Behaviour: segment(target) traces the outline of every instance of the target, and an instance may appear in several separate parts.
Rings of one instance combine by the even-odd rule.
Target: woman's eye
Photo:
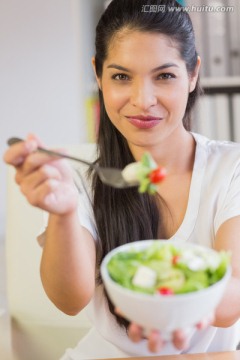
[[[166,80],[175,78],[177,77],[173,74],[169,73],[163,73],[159,75],[158,78],[159,79],[160,79]]]
[[[111,77],[115,80],[119,80],[124,81],[125,80],[129,80],[129,79],[128,75],[124,74],[116,74]]]

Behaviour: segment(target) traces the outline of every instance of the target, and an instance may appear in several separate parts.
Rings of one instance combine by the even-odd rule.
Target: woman
[[[143,355],[190,353],[230,350],[236,348],[238,338],[240,307],[240,270],[238,236],[240,232],[240,145],[211,141],[199,135],[190,132],[190,113],[200,91],[198,80],[200,61],[196,51],[192,25],[188,14],[180,10],[180,5],[175,1],[154,1],[154,8],[149,0],[113,0],[99,21],[96,31],[96,54],[92,62],[98,83],[101,108],[101,117],[98,142],[99,154],[98,163],[102,166],[125,167],[128,163],[139,160],[145,151],[149,151],[158,164],[167,168],[168,176],[159,188],[159,194],[155,196],[139,194],[136,188],[120,190],[105,186],[94,173],[84,180],[92,186],[90,190],[83,190],[79,196],[74,184],[70,169],[64,160],[56,160],[34,151],[41,142],[31,134],[26,141],[12,146],[5,154],[5,161],[16,167],[16,180],[29,202],[49,212],[49,216],[41,264],[41,276],[46,293],[56,306],[67,314],[74,315],[86,307],[94,328],[73,350],[69,349],[62,359],[82,359]],[[172,342],[164,343],[159,332],[153,330],[146,340],[141,329],[137,324],[128,324],[125,319],[115,313],[112,305],[107,299],[97,275],[101,260],[110,250],[123,243],[152,238],[180,239],[197,243],[219,250],[223,249],[232,251],[233,274],[221,303],[216,310],[215,318],[204,319],[189,338],[183,328],[173,334]]]

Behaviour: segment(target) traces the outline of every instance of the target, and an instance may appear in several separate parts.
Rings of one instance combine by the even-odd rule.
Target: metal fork
[[[127,182],[123,177],[122,175],[122,171],[120,169],[109,167],[101,167],[98,165],[79,158],[58,152],[46,149],[42,147],[37,147],[37,151],[43,152],[51,156],[69,159],[86,165],[95,170],[102,182],[107,185],[117,188],[126,188],[140,185],[137,183],[135,184]],[[19,142],[24,141],[23,139],[15,137],[11,137],[13,138],[8,139],[7,144],[10,146]]]

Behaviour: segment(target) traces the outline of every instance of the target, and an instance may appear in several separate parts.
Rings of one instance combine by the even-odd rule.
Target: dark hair
[[[197,63],[197,53],[195,47],[195,39],[192,24],[189,16],[176,1],[156,0],[113,0],[101,17],[96,29],[96,52],[95,59],[97,76],[101,78],[104,60],[107,58],[109,45],[116,35],[123,29],[135,30],[146,32],[163,34],[171,38],[177,46],[189,74],[193,72]],[[94,173],[92,186],[94,193],[93,206],[99,238],[98,249],[98,259],[99,263],[110,250],[120,245],[138,240],[158,238],[159,229],[161,228],[160,205],[159,197],[146,194],[139,194],[137,188],[131,188],[124,190],[112,188],[104,185]],[[99,155],[98,162],[100,166],[123,168],[131,162],[135,161],[126,140],[113,125],[106,112],[102,93],[99,89],[100,109],[100,123],[97,143]],[[190,113],[201,89],[197,81],[196,88],[189,95],[183,122],[185,128],[190,131]],[[153,11],[143,11],[145,6],[154,5]],[[119,324],[126,326],[127,322],[116,316]],[[175,11],[168,11],[168,6],[176,7]],[[109,309],[113,314],[113,306],[109,300]],[[165,11],[158,11],[160,5],[165,6]]]

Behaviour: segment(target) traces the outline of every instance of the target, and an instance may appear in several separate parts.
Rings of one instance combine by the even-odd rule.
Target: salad
[[[140,293],[168,295],[187,293],[203,289],[208,287],[220,280],[225,274],[230,261],[230,254],[223,251],[220,252],[210,251],[206,248],[198,247],[179,247],[175,246],[171,243],[167,244],[160,241],[154,241],[151,245],[143,250],[135,250],[133,246],[131,250],[119,252],[112,256],[107,265],[107,269],[110,276],[117,283],[126,288]]]
[[[166,174],[166,169],[163,167],[159,167],[153,159],[149,152],[147,152],[142,155],[141,161],[128,164],[122,171],[123,178],[131,184],[138,184],[139,188],[138,189],[140,193],[148,192],[148,193],[152,194],[156,193],[157,189],[157,185],[165,178]]]

